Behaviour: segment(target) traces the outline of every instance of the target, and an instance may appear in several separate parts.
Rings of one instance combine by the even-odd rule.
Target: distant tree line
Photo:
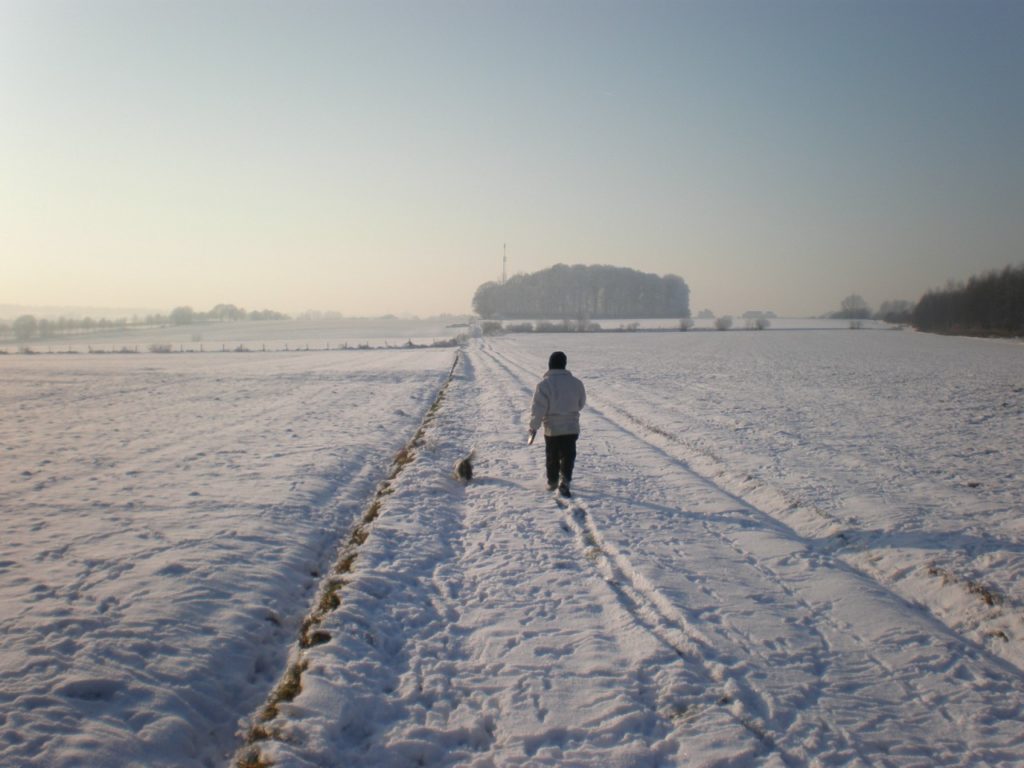
[[[640,318],[689,318],[689,288],[683,279],[674,275],[661,276],[621,267],[560,264],[531,274],[516,275],[503,283],[489,281],[478,288],[473,299],[473,310],[483,318],[561,319]]]
[[[248,311],[233,304],[218,304],[206,313],[194,311],[190,306],[180,306],[173,309],[167,319],[168,323],[172,325],[186,325],[203,322],[228,322],[278,320],[287,320],[291,318],[287,315],[270,310]]]
[[[943,333],[958,333],[980,335],[1024,335],[1024,265],[971,277],[965,284],[949,284],[945,289],[928,291],[920,300],[912,312],[912,322],[919,330]]]
[[[202,322],[282,320],[289,319],[287,315],[269,310],[247,311],[232,304],[218,304],[208,312],[197,312],[186,306],[177,307],[168,314],[152,314],[141,317],[110,319],[105,318],[95,319],[90,317],[78,318],[59,317],[54,320],[36,317],[30,314],[20,316],[10,323],[0,321],[0,338],[13,338],[19,342],[50,339],[63,336],[147,326],[185,325]]]
[[[826,315],[826,317],[837,319],[845,319],[859,323],[855,327],[860,327],[859,321],[871,319],[881,320],[889,323],[906,325],[911,323],[912,313],[915,306],[914,302],[903,300],[889,300],[883,301],[878,311],[873,311],[869,304],[859,294],[852,294],[842,300],[839,310]]]
[[[874,315],[875,319],[894,324],[906,325],[912,323],[912,315],[915,305],[913,302],[904,300],[888,300],[883,301],[879,309]]]
[[[90,317],[76,318],[58,317],[57,319],[37,318],[32,314],[18,316],[11,324],[0,320],[0,338],[12,337],[18,341],[28,341],[34,339],[49,339],[54,337],[125,328],[133,323],[126,318],[112,319],[103,318],[95,319]]]
[[[943,289],[935,289],[928,292],[915,303],[903,300],[886,300],[875,313],[860,295],[852,294],[843,300],[839,311],[831,313],[828,317],[851,320],[851,325],[865,319],[873,318],[896,324],[912,325],[920,331],[974,335],[1024,335],[1024,265],[972,276],[966,283],[951,282]]]

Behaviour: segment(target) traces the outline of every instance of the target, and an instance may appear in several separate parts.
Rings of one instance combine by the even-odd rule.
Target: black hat
[[[551,354],[549,358],[549,369],[565,369],[567,364],[567,358],[564,352],[556,351]]]

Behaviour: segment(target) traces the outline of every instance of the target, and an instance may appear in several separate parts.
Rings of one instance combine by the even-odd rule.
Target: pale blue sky
[[[507,242],[510,272],[533,271],[558,262],[612,264],[683,276],[691,287],[692,308],[727,313],[763,308],[797,316],[827,312],[854,291],[876,306],[884,299],[917,299],[925,290],[978,272],[1024,262],[1024,2],[837,2],[583,2],[285,2],[154,0],[0,0],[0,303],[208,308],[221,301],[293,312],[313,308],[356,314],[464,312],[477,285],[500,275],[503,244]]]

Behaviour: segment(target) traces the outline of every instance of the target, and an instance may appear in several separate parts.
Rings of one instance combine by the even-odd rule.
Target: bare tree
[[[864,299],[859,294],[851,294],[842,300],[841,304],[841,308],[839,312],[834,313],[833,317],[840,319],[867,319],[871,317],[871,311],[870,307]]]

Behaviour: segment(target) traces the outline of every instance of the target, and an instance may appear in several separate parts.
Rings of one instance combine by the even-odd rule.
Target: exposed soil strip
[[[418,449],[422,446],[425,432],[435,419],[452,381],[462,353],[458,350],[449,373],[414,435],[394,457],[386,479],[380,483],[370,504],[341,547],[335,564],[323,581],[315,604],[301,625],[296,651],[283,676],[268,698],[267,702],[256,716],[236,759],[237,768],[266,768],[272,764],[264,759],[259,746],[261,742],[277,738],[273,721],[279,715],[279,704],[293,701],[302,690],[302,675],[308,667],[303,651],[330,641],[331,635],[320,628],[327,615],[340,607],[342,592],[356,563],[360,548],[367,539],[374,521],[379,517],[384,500],[394,492],[393,483],[409,463],[415,460]]]

